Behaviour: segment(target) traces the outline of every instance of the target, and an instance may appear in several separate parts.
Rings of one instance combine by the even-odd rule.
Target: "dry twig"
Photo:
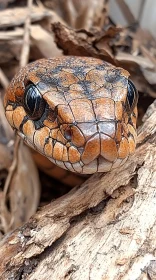
[[[5,90],[8,86],[9,82],[9,81],[5,74],[4,73],[0,67],[0,80],[1,84]]]
[[[30,33],[31,17],[31,12],[33,1],[34,0],[28,0],[28,2],[27,17],[25,22],[24,33],[23,41],[23,45],[21,53],[20,63],[20,67],[25,67],[28,62],[29,58],[30,44]]]

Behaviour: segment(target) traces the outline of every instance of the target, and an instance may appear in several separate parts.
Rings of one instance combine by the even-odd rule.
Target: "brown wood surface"
[[[113,280],[156,279],[156,205],[156,104],[152,103],[144,119],[144,124],[139,130],[137,149],[135,155],[128,160],[123,167],[106,174],[95,174],[90,178],[80,187],[75,188],[67,194],[61,197],[45,207],[40,209],[34,217],[26,224],[5,237],[0,245],[0,279],[28,279],[35,280],[58,279],[56,280],[68,279]]]

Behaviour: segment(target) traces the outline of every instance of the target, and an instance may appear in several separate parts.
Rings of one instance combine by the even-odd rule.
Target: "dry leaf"
[[[96,40],[96,32],[94,36],[94,34],[85,30],[74,30],[60,23],[53,23],[52,26],[53,31],[55,35],[55,39],[58,47],[62,49],[65,55],[86,56],[91,56],[96,58],[100,58],[107,61],[112,63],[115,64],[115,60],[111,54],[106,51],[106,50],[102,49],[102,51],[97,49],[95,46]],[[101,37],[103,37],[107,31],[103,31],[103,36],[101,33]],[[99,33],[97,33],[98,39],[99,37]]]

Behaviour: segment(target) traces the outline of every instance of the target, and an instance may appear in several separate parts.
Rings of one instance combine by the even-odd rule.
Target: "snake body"
[[[6,116],[10,124],[24,140],[31,147],[47,157],[51,161],[62,168],[78,173],[91,174],[97,172],[106,172],[124,163],[135,150],[136,140],[137,98],[137,92],[133,84],[129,79],[129,73],[125,70],[98,59],[86,57],[69,57],[42,59],[29,64],[25,68],[21,69],[11,82],[5,94],[4,103]]]

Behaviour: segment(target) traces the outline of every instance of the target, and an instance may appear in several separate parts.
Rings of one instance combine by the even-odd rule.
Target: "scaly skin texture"
[[[25,142],[45,156],[57,165],[70,171],[87,174],[98,172],[106,172],[124,163],[127,158],[135,152],[137,107],[135,103],[131,111],[127,109],[127,90],[129,73],[121,68],[118,68],[108,63],[98,59],[81,57],[58,57],[60,58],[44,59],[28,64],[25,68],[21,69],[12,81],[5,95],[4,105],[5,103],[6,116],[11,126],[18,131],[25,141]],[[25,87],[30,81],[36,86],[46,103],[45,111],[39,120],[35,121],[28,116],[24,108],[24,97]]]

